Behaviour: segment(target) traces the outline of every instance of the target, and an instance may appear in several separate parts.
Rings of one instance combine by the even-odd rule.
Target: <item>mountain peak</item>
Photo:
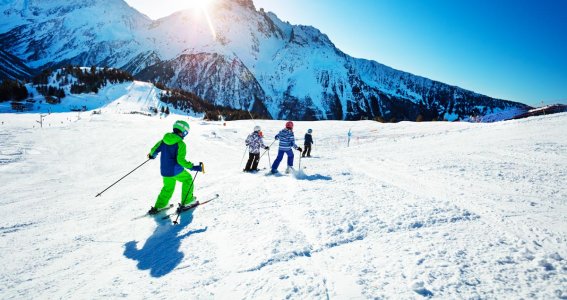
[[[256,9],[252,0],[216,0],[207,15],[197,10],[179,12],[153,22],[121,0],[0,0],[3,17],[0,21],[0,46],[8,55],[0,56],[0,72],[4,68],[10,77],[22,76],[17,67],[24,64],[31,69],[62,66],[69,64],[106,66],[131,70],[139,77],[190,91],[212,102],[235,108],[254,109],[254,112],[268,111],[272,117],[282,119],[357,119],[379,117],[385,120],[416,120],[418,116],[424,120],[442,119],[453,120],[515,108],[526,109],[525,105],[497,100],[465,90],[392,69],[375,62],[352,58],[339,50],[324,33],[312,26],[292,25],[279,19],[273,14]]]
[[[244,7],[252,9],[256,10],[254,4],[252,0],[231,0]]]

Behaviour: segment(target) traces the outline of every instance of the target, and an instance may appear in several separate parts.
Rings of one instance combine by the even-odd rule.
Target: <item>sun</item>
[[[214,0],[191,0],[190,3],[196,14],[199,14],[204,16],[210,31],[214,41],[215,39],[216,41],[217,37],[216,30],[215,29],[210,16],[210,11],[213,5],[212,5]]]
[[[203,11],[207,11],[209,8],[212,1],[210,0],[193,0],[194,2],[195,7]]]

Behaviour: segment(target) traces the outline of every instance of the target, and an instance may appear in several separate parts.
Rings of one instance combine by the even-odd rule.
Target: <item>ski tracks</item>
[[[448,176],[442,171],[428,169],[428,159],[402,164],[387,158],[387,154],[363,163],[350,163],[358,176],[372,177],[378,188],[387,192],[381,216],[388,224],[387,233],[402,235],[389,241],[388,248],[395,243],[410,254],[413,248],[399,242],[409,237],[412,243],[421,243],[422,238],[429,236],[428,240],[438,240],[435,226],[449,226],[450,235],[441,237],[447,243],[441,247],[424,245],[416,248],[431,249],[427,253],[415,253],[416,262],[413,266],[402,260],[398,260],[401,277],[410,279],[412,289],[419,294],[435,295],[442,289],[444,295],[488,295],[495,292],[486,286],[497,282],[496,294],[522,290],[526,294],[548,290],[545,286],[561,285],[561,274],[565,274],[567,267],[560,246],[566,238],[543,229],[535,230],[533,222],[525,223],[526,218],[516,220],[510,217],[498,199],[490,195],[502,195],[502,191],[491,194],[492,185],[483,185],[477,190],[468,186],[471,179],[457,176]],[[376,256],[369,265],[374,267],[361,275],[372,288],[376,286],[376,277],[367,274],[380,274],[379,270],[382,263]],[[495,277],[478,276],[484,269],[489,269]],[[469,236],[466,231],[485,232],[484,236]],[[463,194],[460,190],[477,191],[469,195]],[[548,240],[545,247],[540,244],[542,239]],[[386,274],[382,274],[381,280],[388,281]],[[380,295],[380,289],[374,289],[375,295]],[[548,242],[555,238],[558,242]],[[509,269],[517,269],[514,273]],[[538,273],[538,279],[533,278]]]
[[[227,281],[237,281],[232,283],[242,290],[242,285],[250,285],[247,296],[269,289],[274,296],[285,298],[300,295],[315,298],[328,298],[332,296],[343,295],[359,296],[363,293],[354,288],[356,281],[343,266],[336,266],[334,257],[326,251],[340,246],[363,240],[367,234],[364,228],[360,226],[356,216],[352,211],[349,201],[349,193],[335,188],[334,179],[347,180],[340,167],[332,167],[332,163],[312,161],[313,169],[330,171],[320,176],[331,180],[320,180],[307,174],[303,176],[266,176],[262,173],[258,174],[239,173],[228,179],[227,185],[237,184],[242,180],[256,182],[234,190],[232,194],[226,197],[226,207],[215,219],[216,227],[208,233],[211,240],[231,242],[224,244],[218,244],[213,247],[217,257],[216,266],[225,279],[215,285],[219,287],[227,286]],[[329,199],[327,207],[321,208],[320,199]],[[238,219],[241,226],[235,226],[231,220]],[[337,194],[341,195],[341,202],[336,203]],[[335,278],[341,278],[342,282],[337,282]],[[334,276],[327,276],[330,271]],[[241,259],[234,260],[235,255]],[[272,232],[268,236],[264,232]],[[315,165],[322,163],[327,165]]]

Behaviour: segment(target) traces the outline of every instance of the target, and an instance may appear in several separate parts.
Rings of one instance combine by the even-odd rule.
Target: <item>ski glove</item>
[[[296,149],[300,152],[302,152],[302,149],[303,148],[299,147]]]
[[[155,156],[151,156],[149,153],[147,156],[148,159],[154,159],[157,157]]]
[[[268,150],[269,150],[269,146],[267,146],[263,149]]]
[[[189,170],[194,171],[202,172],[202,163],[198,164],[200,165],[195,165]]]

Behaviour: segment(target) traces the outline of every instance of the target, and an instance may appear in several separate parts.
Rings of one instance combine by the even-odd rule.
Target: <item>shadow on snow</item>
[[[183,239],[197,233],[205,232],[207,228],[192,230],[180,235],[180,232],[192,222],[193,218],[193,211],[183,213],[180,217],[179,224],[173,225],[171,219],[162,220],[163,215],[159,214],[153,217],[157,224],[156,228],[152,235],[148,238],[142,248],[138,249],[137,245],[138,241],[130,241],[125,244],[124,256],[130,259],[138,261],[137,267],[141,270],[150,270],[151,277],[161,277],[168,274],[176,268],[181,262],[184,256],[183,252],[179,251],[180,246]]]
[[[296,179],[301,180],[315,181],[316,180],[328,180],[326,181],[332,180],[332,177],[319,174],[308,175],[303,172],[304,171],[300,171],[295,175]]]
[[[298,172],[288,174],[282,173],[279,172],[274,174],[270,173],[269,172],[265,174],[265,176],[282,177],[293,177],[297,179],[298,180],[306,180],[310,181],[321,180],[325,180],[329,181],[332,180],[332,177],[319,174],[309,175],[306,174],[302,171],[296,171]]]

